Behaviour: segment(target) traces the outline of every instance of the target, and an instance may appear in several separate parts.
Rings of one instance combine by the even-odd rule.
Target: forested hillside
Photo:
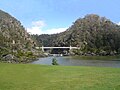
[[[15,62],[27,62],[27,59],[29,62],[28,58],[34,58],[31,56],[35,56],[34,54],[36,53],[35,49],[34,49],[36,45],[36,42],[31,38],[30,34],[27,33],[25,29],[21,24],[20,21],[19,21],[7,13],[1,10],[0,11],[0,60],[4,61]]]
[[[37,36],[37,40],[43,42],[43,45],[46,46],[77,46],[81,48],[78,50],[76,50],[72,51],[76,54],[81,55],[112,55],[119,54],[120,52],[120,26],[115,23],[114,23],[108,19],[104,18],[106,17],[101,17],[95,14],[88,14],[90,15],[86,15],[84,18],[80,18],[75,21],[72,26],[67,29],[66,31],[59,34],[53,35],[43,35]]]

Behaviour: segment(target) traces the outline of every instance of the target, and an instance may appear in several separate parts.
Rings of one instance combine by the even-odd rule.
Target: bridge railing
[[[36,49],[42,48],[47,49],[53,49],[66,48],[76,48],[76,49],[80,47],[36,47]]]

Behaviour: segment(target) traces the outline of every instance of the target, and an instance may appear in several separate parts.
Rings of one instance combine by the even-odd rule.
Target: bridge
[[[43,47],[36,47],[37,49],[41,48],[43,52],[45,48],[46,49],[71,49],[69,50],[74,49],[79,49],[79,47],[70,47],[72,46],[68,47],[47,47],[41,46]]]

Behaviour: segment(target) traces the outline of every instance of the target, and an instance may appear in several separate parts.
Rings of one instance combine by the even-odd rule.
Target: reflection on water
[[[57,61],[58,61],[59,65],[72,66],[94,66],[109,67],[120,67],[120,58],[118,57],[113,56],[115,57],[110,56],[108,57],[109,56],[99,57],[101,56],[93,57],[92,56],[86,57],[76,57],[78,56],[73,57],[69,56],[70,57],[56,57]],[[52,59],[55,57],[46,57],[44,58],[39,58],[39,60],[37,61],[31,62],[34,64],[38,64],[51,65],[52,61]]]

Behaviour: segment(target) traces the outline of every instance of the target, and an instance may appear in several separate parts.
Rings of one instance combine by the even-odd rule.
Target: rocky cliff
[[[27,60],[30,61],[26,58],[29,58],[33,56],[35,57],[34,55],[36,51],[35,48],[37,46],[35,41],[31,38],[31,35],[27,33],[25,29],[18,20],[7,13],[1,10],[0,11],[0,59],[3,61],[7,61],[11,62],[10,60],[14,61],[15,62],[23,62]]]

